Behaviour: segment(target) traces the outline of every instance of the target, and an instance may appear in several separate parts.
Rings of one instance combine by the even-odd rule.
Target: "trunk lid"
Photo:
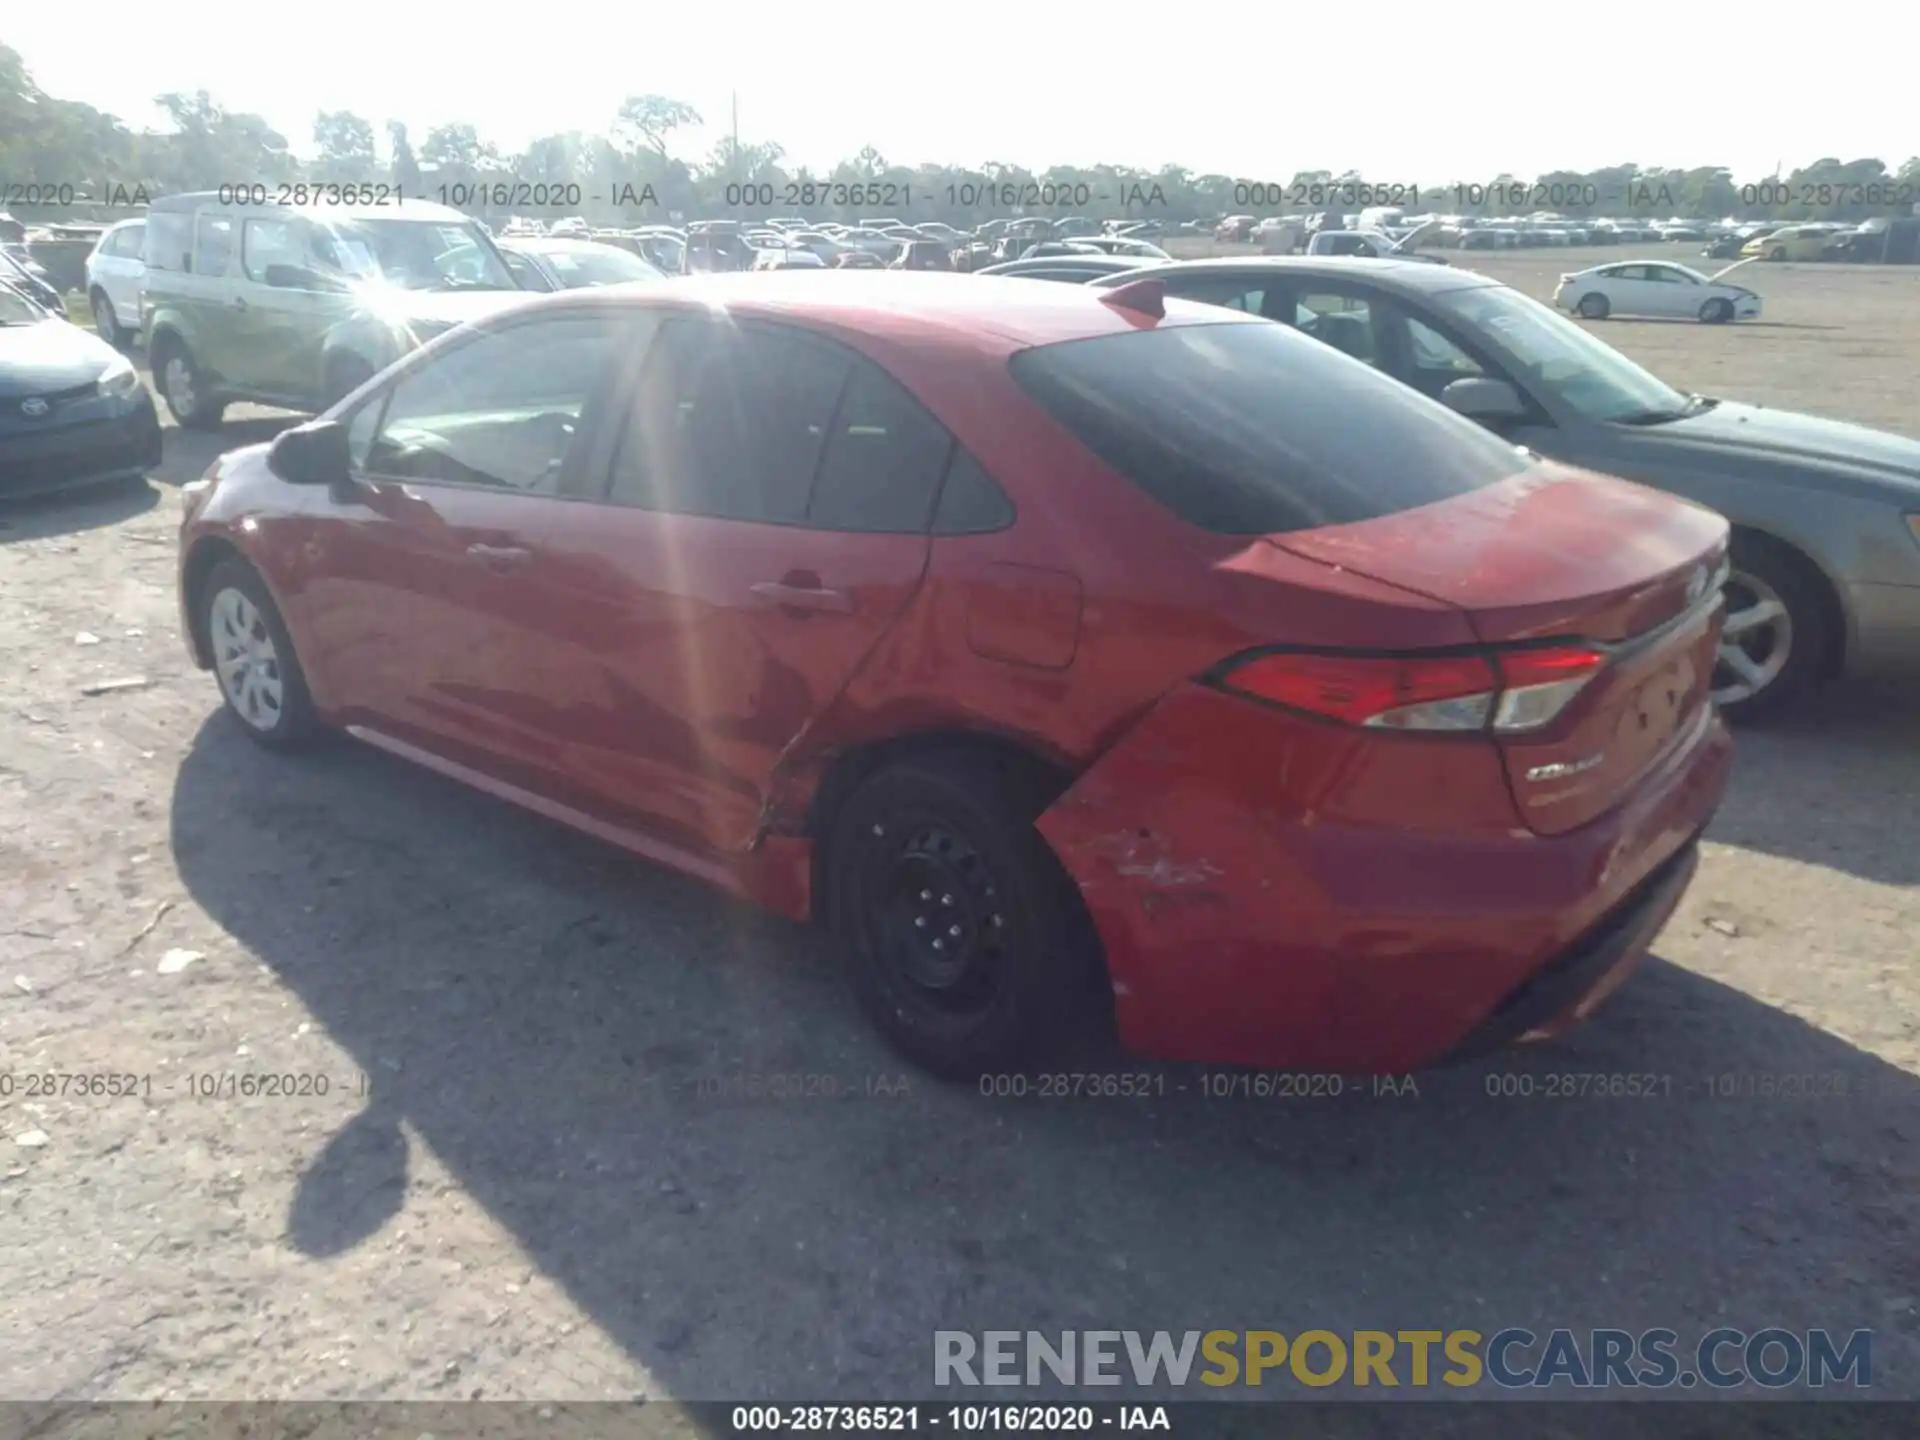
[[[1464,610],[1480,642],[1507,656],[1502,669],[1518,676],[1530,655],[1560,653],[1543,642],[1583,642],[1604,660],[1569,704],[1537,731],[1496,732],[1516,806],[1529,827],[1541,834],[1560,834],[1597,817],[1625,799],[1641,776],[1703,723],[1720,628],[1719,589],[1728,534],[1726,521],[1709,510],[1647,488],[1546,463],[1520,477],[1447,501],[1357,524],[1270,537],[1270,542],[1293,553],[1439,599]]]
[[[1744,257],[1714,273],[1708,277],[1709,283],[1718,283],[1723,281],[1725,276],[1736,270],[1753,263],[1761,257],[1755,256]]]

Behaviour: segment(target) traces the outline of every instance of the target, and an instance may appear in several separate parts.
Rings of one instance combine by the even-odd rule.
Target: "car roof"
[[[1423,261],[1365,257],[1249,257],[1151,263],[1133,268],[1129,273],[1143,279],[1173,271],[1228,274],[1278,273],[1351,278],[1362,277],[1385,288],[1429,293],[1501,285],[1498,280],[1470,271]]]
[[[394,219],[466,224],[473,218],[452,207],[417,199],[405,199],[377,206],[319,202],[299,204],[270,201],[260,204],[221,199],[218,191],[200,191],[156,197],[147,208],[150,215],[210,208],[224,211],[270,213],[292,212],[317,218],[365,220]]]
[[[1104,302],[1102,293],[1081,286],[1020,283],[1016,277],[994,277],[934,271],[856,271],[833,268],[800,276],[775,270],[682,276],[663,287],[613,287],[544,297],[531,303],[544,307],[586,303],[577,297],[587,293],[602,303],[660,306],[725,313],[738,319],[789,320],[915,346],[979,347],[983,341],[1003,353],[1040,345],[1120,334],[1167,324],[1265,323],[1237,311],[1169,298],[1163,320]]]
[[[500,247],[546,253],[575,253],[605,249],[619,250],[622,254],[632,254],[621,247],[595,238],[572,236],[558,236],[524,235],[499,238],[496,242]]]
[[[1134,259],[1095,250],[1024,257],[984,268],[977,273],[986,274],[1016,266],[1024,268],[1097,269],[1111,269],[1114,273],[1140,268]]]

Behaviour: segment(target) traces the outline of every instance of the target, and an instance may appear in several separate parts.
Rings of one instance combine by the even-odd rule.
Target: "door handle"
[[[791,612],[810,613],[817,612],[850,614],[853,610],[852,598],[844,592],[823,588],[816,583],[812,585],[768,581],[753,584],[749,589],[758,604]]]
[[[233,308],[244,311],[249,308],[247,302],[244,297],[235,296],[233,303]]]
[[[524,568],[532,559],[532,552],[524,547],[508,546],[499,546],[477,543],[468,547],[466,552],[469,557],[496,571],[506,571]]]

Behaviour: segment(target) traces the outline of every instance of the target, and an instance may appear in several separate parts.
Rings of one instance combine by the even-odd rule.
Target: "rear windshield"
[[[1530,456],[1449,409],[1326,345],[1277,323],[1182,325],[1039,347],[1015,355],[1011,371],[1024,390],[1101,458],[1185,521],[1218,533],[1264,534],[1363,521],[1455,497],[1513,476],[1533,463]]]

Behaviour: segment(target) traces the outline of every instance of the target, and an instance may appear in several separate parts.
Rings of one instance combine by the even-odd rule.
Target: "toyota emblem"
[[[45,399],[38,397],[31,397],[22,402],[20,408],[22,414],[29,418],[39,418],[47,414],[50,408],[49,404]]]

